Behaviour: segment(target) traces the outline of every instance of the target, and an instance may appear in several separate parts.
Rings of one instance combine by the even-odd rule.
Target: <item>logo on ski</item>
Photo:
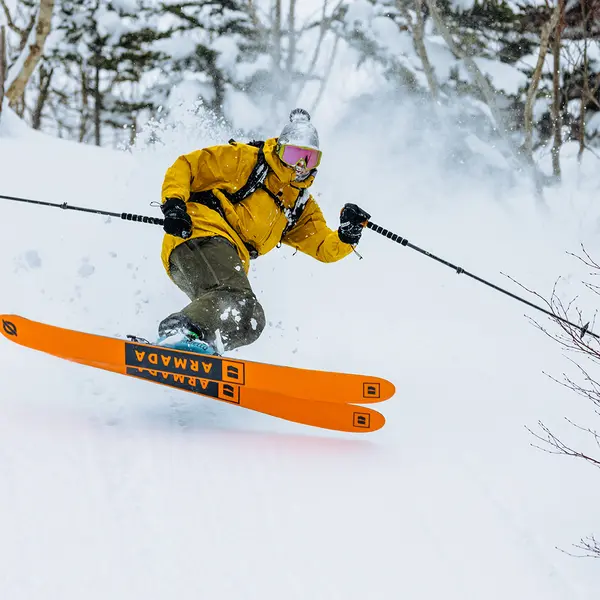
[[[373,399],[374,398],[380,398],[380,384],[376,382],[369,383],[368,381],[363,384],[363,398],[367,399],[369,398]]]
[[[366,413],[354,412],[353,415],[353,426],[356,428],[370,428],[370,414]]]
[[[245,381],[244,363],[236,363],[225,360],[222,361],[223,375],[223,380],[241,385],[244,385]]]
[[[4,331],[7,335],[17,337],[18,335],[17,329],[14,323],[4,320],[2,322],[3,329]]]
[[[157,370],[194,377],[202,377],[215,381],[221,381],[238,385],[245,385],[245,367],[243,363],[185,352],[164,348],[151,347],[133,343],[125,343],[125,365],[144,369]]]
[[[170,373],[149,369],[134,367],[127,367],[127,375],[156,382],[176,388],[229,402],[236,404],[240,404],[240,386],[220,381],[214,381],[199,377],[175,373]]]

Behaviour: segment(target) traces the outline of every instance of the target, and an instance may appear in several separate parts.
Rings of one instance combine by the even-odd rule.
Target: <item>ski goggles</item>
[[[277,150],[277,153],[282,162],[292,167],[300,166],[311,170],[317,167],[321,161],[322,152],[317,149],[285,144],[287,145],[280,145]]]

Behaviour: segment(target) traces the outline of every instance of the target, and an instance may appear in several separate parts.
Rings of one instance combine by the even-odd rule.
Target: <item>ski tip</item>
[[[376,431],[380,429],[384,426],[386,421],[384,416],[380,413],[371,409],[367,409],[359,406],[356,406],[352,416],[352,427],[351,431],[357,433],[367,433]]]
[[[16,315],[4,314],[0,316],[0,332],[8,339],[12,341],[17,341],[19,330],[19,325],[23,320],[23,318]]]
[[[367,404],[381,402],[389,399],[396,394],[396,390],[395,385],[389,381],[385,379],[375,377],[361,376],[362,386],[362,397],[360,402]]]
[[[396,388],[394,384],[388,380],[382,379],[381,382],[381,395],[383,400],[387,400],[396,394]]]

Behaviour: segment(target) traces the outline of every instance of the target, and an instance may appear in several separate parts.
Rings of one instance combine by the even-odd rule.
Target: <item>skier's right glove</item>
[[[187,212],[186,203],[182,200],[178,198],[167,198],[161,207],[164,217],[163,229],[168,234],[186,239],[190,237],[192,232],[192,221],[190,216]]]

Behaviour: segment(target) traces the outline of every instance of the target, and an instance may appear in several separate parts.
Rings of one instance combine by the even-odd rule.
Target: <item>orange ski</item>
[[[220,357],[208,356],[62,328],[34,321],[15,315],[0,315],[2,325],[1,332],[10,340],[27,347],[51,354],[57,357],[126,375],[132,368],[150,371],[157,371],[188,377],[234,384],[247,389],[255,389],[312,400],[325,400],[330,403],[365,404],[380,402],[390,398],[395,392],[394,385],[385,379],[361,375],[305,369]]]
[[[290,395],[247,386],[231,380],[232,376],[219,381],[204,378],[200,369],[192,374],[167,372],[141,366],[123,365],[102,361],[105,355],[88,352],[73,352],[71,334],[84,337],[91,346],[115,341],[124,344],[123,340],[85,334],[49,326],[12,315],[2,317],[2,332],[7,338],[20,344],[67,360],[186,391],[297,423],[338,431],[364,433],[379,430],[386,422],[382,414],[369,408],[348,404],[299,398]],[[43,337],[51,334],[50,339]]]

